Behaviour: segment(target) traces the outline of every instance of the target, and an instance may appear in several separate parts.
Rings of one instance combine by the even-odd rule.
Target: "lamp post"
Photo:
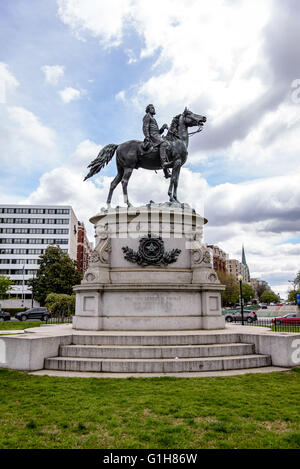
[[[32,279],[33,280],[32,285],[31,300],[31,308],[33,308],[34,304],[34,284],[35,274],[33,274]]]
[[[238,277],[239,282],[240,286],[240,299],[241,313],[242,321],[242,325],[244,325],[244,310],[243,305],[242,288],[242,284],[243,276],[240,274]]]

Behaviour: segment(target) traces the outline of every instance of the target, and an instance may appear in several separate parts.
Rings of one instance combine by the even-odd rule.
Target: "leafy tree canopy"
[[[300,294],[300,289],[298,290],[293,290],[289,291],[288,296],[288,301],[291,302],[296,302],[297,300],[297,294]]]
[[[70,295],[53,293],[49,293],[46,298],[45,305],[54,315],[63,316],[69,316],[75,314],[75,294]]]
[[[224,272],[217,272],[220,281],[222,285],[225,285],[225,290],[221,292],[221,294],[223,306],[229,306],[234,304],[238,302],[239,298],[239,285],[234,276],[228,274]]]
[[[226,286],[225,291],[221,292],[223,306],[230,306],[235,304],[239,302],[240,294],[240,287],[239,283],[234,276],[228,274],[224,272],[217,272],[219,279],[222,284]],[[242,283],[242,295],[245,303],[249,302],[255,295],[254,290],[252,286],[246,283]]]
[[[265,290],[261,296],[261,301],[268,304],[274,302],[278,302],[280,299],[273,291],[269,290]]]
[[[75,285],[80,283],[82,277],[80,272],[77,271],[76,266],[76,262],[74,261],[58,247],[54,246],[49,246],[39,260],[39,265],[40,265],[35,278],[28,281],[28,285],[31,286],[33,293],[33,297],[44,306],[48,293],[57,293],[69,295],[73,293],[72,287]]]
[[[14,283],[9,277],[4,275],[0,275],[0,298],[3,299],[4,299],[7,294],[11,289],[11,288]]]

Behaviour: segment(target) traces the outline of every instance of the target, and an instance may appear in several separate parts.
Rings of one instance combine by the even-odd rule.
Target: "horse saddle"
[[[138,151],[139,156],[146,156],[150,154],[151,154],[152,157],[154,152],[155,153],[159,156],[159,145],[155,145],[151,142],[150,141],[145,139],[144,141],[140,143],[138,150]],[[167,151],[170,150],[170,143],[166,140],[164,140],[168,143],[167,150]]]
[[[139,148],[139,156],[143,156],[154,152],[157,151],[157,152],[159,151],[157,147],[153,147],[155,146],[149,141],[145,139],[144,141],[140,143]]]

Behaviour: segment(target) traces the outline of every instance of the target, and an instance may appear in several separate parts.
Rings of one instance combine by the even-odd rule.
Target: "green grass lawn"
[[[0,333],[1,335],[3,330],[4,331],[3,333],[4,335],[6,330],[21,330],[29,328],[38,327],[45,325],[47,325],[45,321],[36,320],[30,321],[4,321],[0,322]],[[48,322],[49,325],[52,322]],[[66,324],[68,323],[67,321]]]
[[[1,331],[12,330],[21,330],[34,327],[38,327],[46,323],[41,321],[37,320],[39,321],[6,321],[0,322],[0,333],[1,335]]]
[[[236,448],[286,448],[295,449],[300,447],[299,399],[300,369],[279,373],[252,374],[230,377],[206,378],[132,378],[126,379],[64,378],[33,376],[26,373],[1,369],[0,374],[0,448],[37,448],[100,449],[169,449]]]

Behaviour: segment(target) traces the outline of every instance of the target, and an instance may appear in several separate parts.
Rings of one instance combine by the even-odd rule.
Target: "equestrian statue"
[[[150,103],[146,108],[146,113],[143,119],[143,125],[144,141],[134,140],[127,141],[119,145],[115,144],[109,144],[102,148],[97,157],[89,165],[90,170],[84,180],[88,179],[96,174],[106,165],[110,162],[116,151],[116,161],[118,174],[111,183],[106,205],[110,207],[113,192],[119,183],[122,183],[124,202],[130,207],[127,190],[128,182],[134,169],[142,168],[155,171],[163,169],[165,177],[170,179],[168,194],[170,203],[180,203],[177,198],[177,188],[181,166],[186,162],[188,153],[189,136],[201,131],[203,126],[206,121],[206,117],[194,113],[186,108],[183,112],[173,118],[170,128],[165,123],[160,129],[154,117],[155,113],[155,107]],[[188,128],[198,126],[198,130],[192,133],[188,133]],[[165,130],[168,130],[166,136],[162,136]],[[172,170],[171,175],[168,169]]]

